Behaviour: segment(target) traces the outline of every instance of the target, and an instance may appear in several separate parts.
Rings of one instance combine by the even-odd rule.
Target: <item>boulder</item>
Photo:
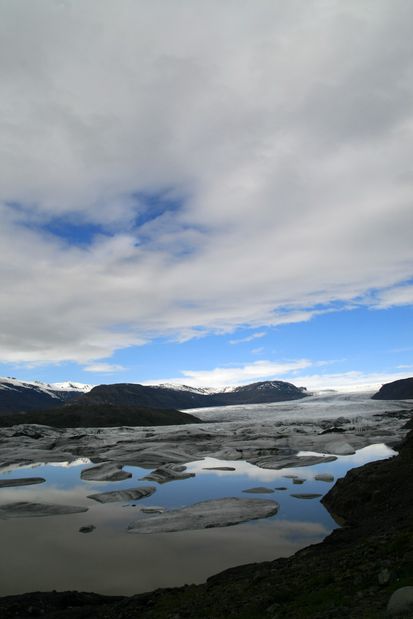
[[[389,600],[387,607],[387,614],[390,616],[399,616],[408,617],[413,615],[413,586],[407,586],[398,589],[393,593]]]

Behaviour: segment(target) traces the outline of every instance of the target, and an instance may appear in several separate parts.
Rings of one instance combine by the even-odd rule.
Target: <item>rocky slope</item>
[[[413,399],[413,377],[403,379],[384,384],[377,393],[372,396],[372,399],[381,400],[396,400]]]
[[[91,617],[98,619],[215,619],[231,618],[244,619],[332,619],[343,617],[354,619],[380,619],[389,616],[386,610],[391,595],[402,587],[413,587],[413,486],[410,482],[413,471],[413,432],[410,433],[400,448],[400,455],[389,460],[372,463],[352,471],[327,494],[323,502],[346,526],[333,532],[324,542],[305,549],[291,557],[270,562],[242,566],[228,570],[209,579],[205,584],[156,591],[127,598],[98,596],[94,594],[73,592],[57,593],[36,593],[0,598],[0,613],[3,618],[41,616],[47,619],[77,619]],[[413,617],[413,606],[409,607],[399,617]]]

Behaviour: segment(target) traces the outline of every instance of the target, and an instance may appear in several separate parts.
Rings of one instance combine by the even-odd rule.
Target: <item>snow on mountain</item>
[[[177,391],[181,391],[194,393],[199,394],[206,394],[217,393],[221,391],[221,390],[208,387],[194,387],[186,385],[181,384],[169,383],[162,383],[158,385],[147,385],[155,388],[159,387],[167,389],[171,389]]]
[[[4,390],[15,391],[19,391],[23,389],[39,392],[47,394],[51,397],[59,399],[55,392],[54,394],[52,389],[49,385],[36,381],[22,381],[18,380],[13,377],[0,377],[0,389]]]
[[[13,377],[0,377],[0,389],[7,389],[11,390],[21,388],[33,389],[34,388],[38,391],[47,393],[53,397],[59,397],[53,392],[58,391],[76,391],[80,393],[86,393],[92,389],[94,385],[72,382],[50,383],[44,383],[40,381],[25,381],[19,380]]]
[[[262,381],[264,382],[251,383],[243,385],[231,385],[224,387],[217,388],[211,387],[197,387],[174,383],[162,383],[155,385],[146,385],[155,388],[163,388],[170,389],[175,391],[188,392],[207,395],[214,394],[223,394],[232,393],[245,390],[268,391],[268,390],[281,391],[285,390],[290,383],[283,381]]]
[[[43,410],[57,407],[73,399],[84,395],[93,387],[90,385],[86,385],[79,383],[43,383],[39,381],[27,381],[19,380],[14,377],[0,377],[0,414],[5,414],[15,412],[38,410]]]
[[[47,384],[47,386],[54,390],[63,391],[77,391],[82,393],[86,393],[90,391],[95,385],[79,383],[80,382],[71,382],[65,381],[67,382],[53,383]]]

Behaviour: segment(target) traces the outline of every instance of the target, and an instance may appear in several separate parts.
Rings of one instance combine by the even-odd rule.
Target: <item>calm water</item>
[[[210,458],[187,464],[188,470],[197,474],[194,478],[159,485],[155,482],[138,480],[150,471],[136,467],[125,467],[134,477],[120,482],[88,482],[80,479],[80,472],[91,465],[86,463],[36,465],[0,472],[0,479],[36,476],[45,477],[46,483],[33,486],[0,489],[0,504],[18,501],[48,502],[86,506],[90,511],[74,515],[0,520],[0,536],[3,559],[0,566],[0,595],[37,590],[63,590],[74,589],[113,594],[131,594],[162,587],[202,582],[210,575],[232,566],[290,555],[300,548],[319,541],[337,526],[318,499],[304,500],[292,497],[291,493],[326,493],[333,484],[314,480],[316,473],[331,473],[336,479],[355,466],[394,455],[392,450],[382,444],[359,450],[355,455],[339,457],[337,461],[314,466],[277,471],[260,469],[243,461],[229,462]],[[275,499],[280,506],[277,516],[228,527],[194,531],[147,535],[127,533],[127,525],[135,519],[136,506],[155,505],[170,509],[209,499],[230,497]],[[150,497],[139,501],[99,504],[86,496],[93,493],[135,487],[141,485],[156,486],[156,492]],[[272,494],[246,494],[241,491],[255,486],[286,487],[286,491],[276,491]],[[202,468],[211,466],[231,466],[237,468],[234,472],[207,471]],[[97,528],[90,534],[78,533],[79,527],[94,524]],[[297,475],[306,482],[297,485],[284,475]]]

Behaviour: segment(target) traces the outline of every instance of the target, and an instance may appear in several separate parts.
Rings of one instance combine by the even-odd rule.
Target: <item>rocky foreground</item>
[[[413,486],[411,482],[413,471],[413,432],[410,432],[399,448],[399,455],[389,460],[372,463],[351,471],[323,499],[324,505],[346,526],[334,532],[321,543],[307,548],[289,558],[234,568],[212,577],[204,584],[161,590],[130,597],[110,597],[86,593],[71,592],[36,593],[0,598],[0,614],[3,619],[38,616],[48,619],[80,618],[113,619],[180,619],[189,618],[222,619],[232,617],[239,619],[330,618],[378,619],[390,616],[413,617]]]

